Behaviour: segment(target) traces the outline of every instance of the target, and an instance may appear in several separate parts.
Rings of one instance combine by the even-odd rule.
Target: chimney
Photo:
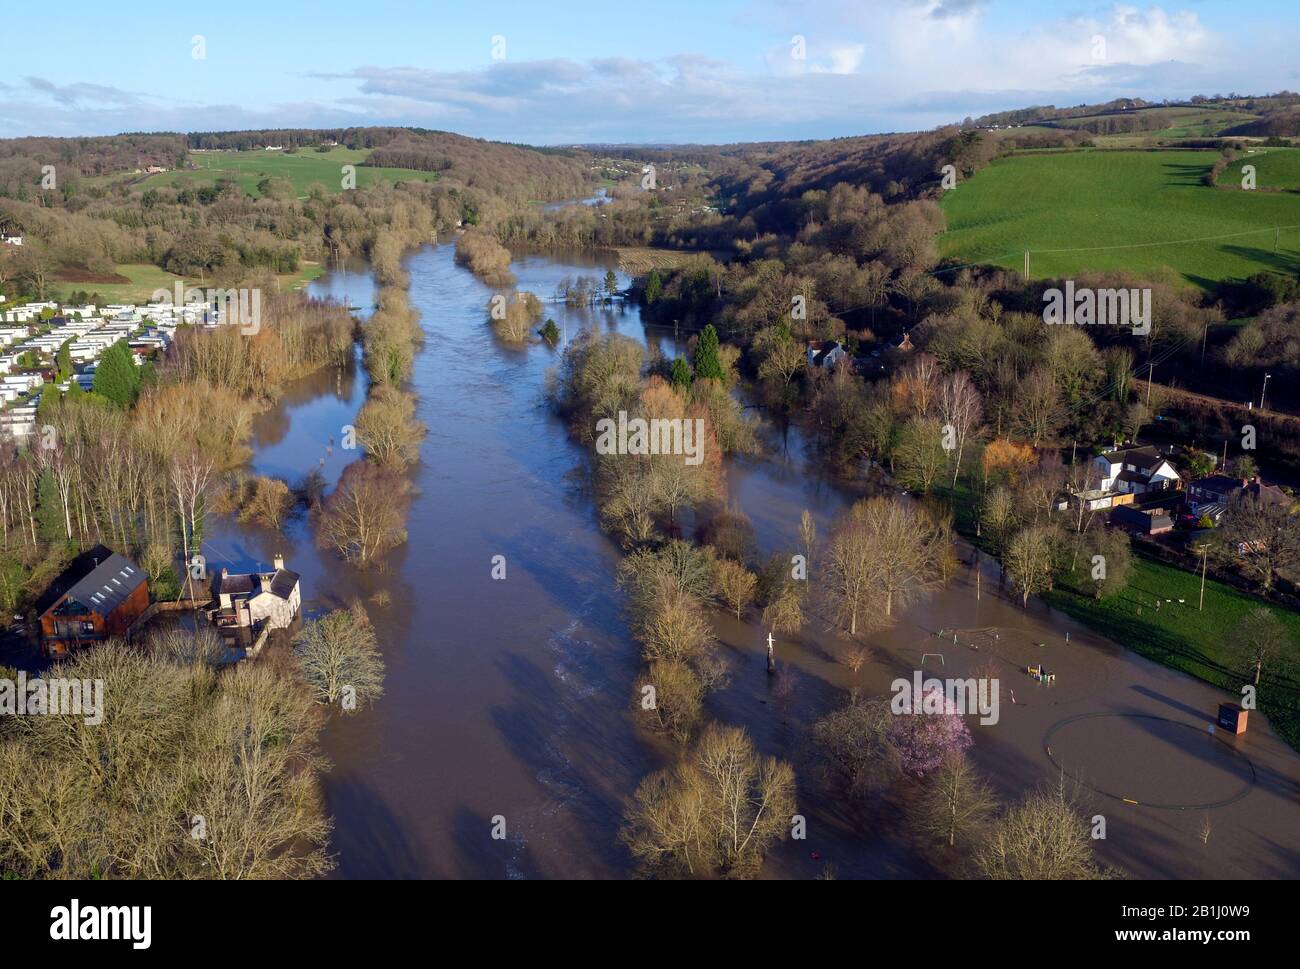
[[[284,559],[282,554],[277,553],[274,558],[274,567],[277,572],[284,569]]]
[[[228,577],[228,570],[226,567],[222,567],[221,572],[221,576],[223,579]]]

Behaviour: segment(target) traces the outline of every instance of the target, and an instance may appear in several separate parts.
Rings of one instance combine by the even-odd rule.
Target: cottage
[[[1136,447],[1104,453],[1094,459],[1100,478],[1100,489],[1135,494],[1178,489],[1181,484],[1180,472],[1154,447]]]
[[[807,361],[810,369],[823,368],[832,369],[841,358],[847,355],[845,348],[836,341],[809,341],[807,345]]]
[[[143,571],[131,561],[103,546],[98,546],[77,558],[55,581],[37,604],[43,651],[50,657],[64,656],[77,647],[93,644],[115,636],[124,636],[149,607],[148,581]]]
[[[237,574],[223,568],[213,583],[213,594],[219,605],[212,618],[221,627],[249,627],[258,626],[265,622],[273,629],[285,628],[292,624],[301,607],[300,576],[284,567],[283,556],[276,555],[273,571]]]

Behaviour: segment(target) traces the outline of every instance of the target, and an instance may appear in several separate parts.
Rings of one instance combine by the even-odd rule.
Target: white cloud
[[[1128,96],[1156,99],[1232,90],[1262,93],[1296,84],[1288,53],[1295,27],[1218,37],[1191,10],[1117,5],[1000,28],[980,0],[809,0],[795,8],[759,0],[754,10],[779,38],[806,37],[805,58],[792,57],[792,42],[772,45],[756,70],[741,70],[735,62],[688,52],[665,58],[607,57],[581,61],[565,58],[496,62],[480,69],[446,70],[414,65],[366,65],[338,73],[313,75],[320,91],[312,101],[259,105],[183,104],[110,88],[33,80],[24,88],[0,89],[0,133],[82,133],[124,130],[185,130],[286,125],[409,124],[444,127],[478,136],[545,143],[612,141],[714,141],[814,137],[924,128],[995,110],[1045,103],[1070,104]],[[1097,37],[1104,39],[1104,56],[1097,58]]]

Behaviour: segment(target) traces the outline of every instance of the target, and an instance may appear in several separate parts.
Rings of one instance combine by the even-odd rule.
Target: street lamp
[[[1266,373],[1264,377],[1263,387],[1261,393],[1260,406],[1261,410],[1264,409],[1266,389],[1268,381],[1271,377],[1271,373]]]

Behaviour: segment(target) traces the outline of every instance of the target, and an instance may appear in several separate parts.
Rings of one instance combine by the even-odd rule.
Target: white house
[[[1180,487],[1181,480],[1177,469],[1153,447],[1139,447],[1110,452],[1097,456],[1094,460],[1100,476],[1100,486],[1102,490],[1133,494],[1142,494],[1154,491],[1175,490]]]
[[[291,624],[301,608],[300,577],[297,573],[286,569],[282,555],[274,558],[274,570],[270,572],[239,574],[231,574],[224,567],[214,581],[213,592],[219,603],[217,619],[219,625],[251,627],[265,620],[272,629],[285,628]]]

